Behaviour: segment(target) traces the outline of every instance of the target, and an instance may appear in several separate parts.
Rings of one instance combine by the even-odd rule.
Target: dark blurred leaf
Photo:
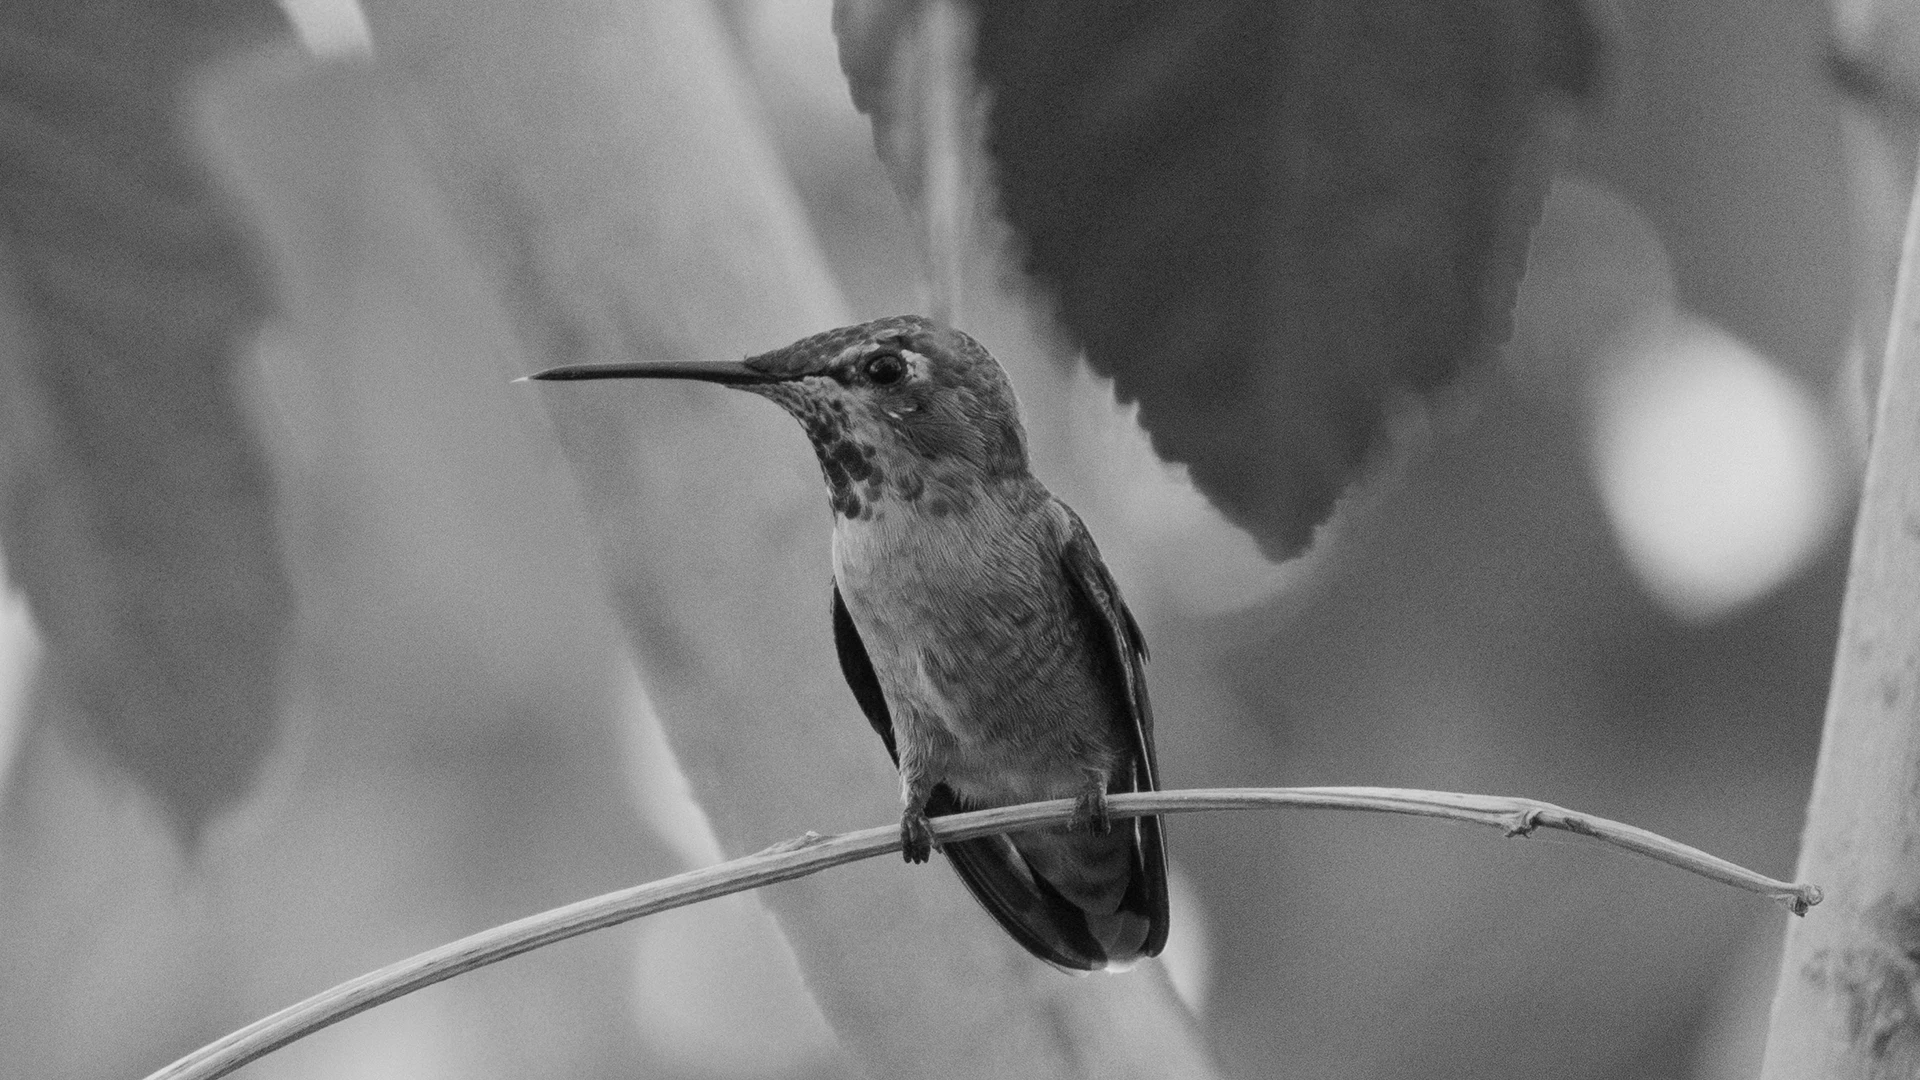
[[[0,12],[0,315],[17,320],[0,360],[7,410],[0,434],[0,533],[11,578],[26,594],[50,648],[51,672],[82,707],[89,742],[155,794],[188,839],[222,805],[242,793],[272,740],[278,647],[290,603],[277,551],[270,477],[237,395],[234,372],[269,306],[262,261],[202,165],[185,116],[186,80],[196,66],[243,42],[262,40],[282,26],[278,9],[263,0],[178,0],[151,4],[7,4]]]
[[[975,73],[991,98],[986,137],[1001,209],[1024,245],[1028,270],[1053,293],[1061,320],[1140,414],[1161,456],[1190,464],[1195,483],[1276,557],[1298,552],[1381,443],[1388,408],[1400,397],[1432,391],[1502,338],[1548,171],[1539,144],[1548,92],[1584,92],[1595,77],[1598,41],[1575,0],[1369,0],[1211,0],[1088,4],[1049,0],[995,0],[977,5]],[[894,85],[918,0],[840,0],[835,19],[854,102],[874,117],[877,144],[910,202],[919,194],[906,96]]]

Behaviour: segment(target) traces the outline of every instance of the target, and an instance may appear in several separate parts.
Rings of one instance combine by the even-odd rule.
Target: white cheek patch
[[[908,364],[910,380],[929,380],[932,375],[932,363],[925,355],[903,348],[899,353]],[[912,402],[904,402],[896,409],[887,410],[890,417],[897,420],[919,411],[920,406]]]

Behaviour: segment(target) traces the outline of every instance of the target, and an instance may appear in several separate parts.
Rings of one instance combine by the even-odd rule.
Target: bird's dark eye
[[[865,372],[868,379],[873,385],[886,386],[897,383],[907,375],[907,366],[905,360],[896,352],[881,352],[869,357],[865,363]]]

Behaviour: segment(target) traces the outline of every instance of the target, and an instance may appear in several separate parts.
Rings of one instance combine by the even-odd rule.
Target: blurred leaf
[[[14,321],[0,363],[7,390],[0,426],[0,531],[10,576],[28,597],[48,643],[51,672],[81,704],[86,740],[152,792],[188,841],[214,811],[243,792],[271,742],[279,641],[289,607],[274,530],[272,482],[235,390],[235,371],[269,305],[261,261],[201,163],[183,116],[187,78],[197,66],[239,44],[268,37],[281,24],[277,7],[258,0],[153,4],[7,5],[0,17],[0,316]]]
[[[1575,0],[1313,2],[1252,0],[1087,5],[1050,0],[979,3],[974,71],[989,100],[985,138],[1001,209],[1025,248],[1027,269],[1053,294],[1061,320],[1124,400],[1140,400],[1142,421],[1163,458],[1190,464],[1193,481],[1275,558],[1299,552],[1381,444],[1389,407],[1402,397],[1430,393],[1503,338],[1547,171],[1537,142],[1547,91],[1584,92],[1596,76],[1598,40]],[[910,203],[921,190],[904,56],[921,4],[916,0],[839,0],[835,18],[854,103],[873,116],[877,143]]]

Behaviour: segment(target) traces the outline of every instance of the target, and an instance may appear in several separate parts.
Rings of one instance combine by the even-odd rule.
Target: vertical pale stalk
[[[1859,1080],[1920,1075],[1920,821],[1920,272],[1920,200],[1909,211],[1862,501],[1858,515],[1824,734],[1797,875],[1825,887],[1827,901],[1789,928],[1772,1014],[1763,1080]]]

